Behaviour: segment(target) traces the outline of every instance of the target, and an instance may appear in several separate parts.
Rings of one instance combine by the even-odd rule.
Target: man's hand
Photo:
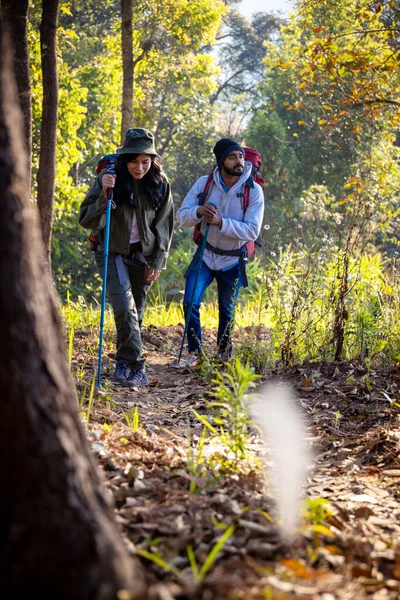
[[[148,265],[145,265],[145,272],[144,281],[146,284],[150,284],[154,281],[157,280],[160,275],[161,271],[162,270],[157,270],[152,268]]]
[[[102,183],[102,187],[106,195],[107,195],[108,190],[111,189],[115,186],[115,182],[116,176],[110,173],[106,173],[102,178],[101,183]]]
[[[220,227],[221,227],[222,223],[221,217],[217,215],[217,211],[218,207],[211,203],[207,203],[197,209],[197,214],[198,218],[203,217],[206,223],[210,225],[214,225]]]

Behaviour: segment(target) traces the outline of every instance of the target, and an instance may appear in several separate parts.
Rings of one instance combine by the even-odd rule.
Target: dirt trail
[[[312,505],[312,518],[290,543],[282,538],[279,527],[267,516],[274,515],[274,502],[265,492],[265,483],[257,472],[235,473],[217,478],[210,472],[202,477],[188,468],[188,439],[198,440],[203,427],[192,411],[206,415],[209,411],[206,400],[211,384],[197,379],[193,370],[172,368],[178,352],[181,332],[178,327],[148,332],[144,338],[150,384],[148,388],[128,390],[115,387],[110,404],[102,393],[95,401],[88,427],[88,438],[116,501],[118,520],[127,539],[139,550],[158,553],[169,566],[170,571],[142,557],[153,599],[183,598],[223,600],[227,599],[390,600],[400,600],[400,430],[399,426],[400,378],[395,370],[369,372],[363,367],[348,363],[316,364],[283,370],[273,369],[263,378],[290,382],[309,422],[308,440],[315,453],[315,466],[308,479],[307,496],[328,499],[333,514],[323,517],[324,506]],[[198,585],[188,558],[188,547],[193,549],[200,569],[218,540],[231,524],[235,530],[223,547],[218,560]],[[135,405],[139,413],[139,430],[128,427],[121,410],[132,420]],[[251,449],[257,454],[264,454],[264,444],[255,434]],[[207,332],[209,345],[213,342],[214,332]],[[196,493],[188,492],[191,484]]]

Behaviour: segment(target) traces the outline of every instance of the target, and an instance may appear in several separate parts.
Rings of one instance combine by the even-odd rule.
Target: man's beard
[[[231,169],[224,166],[224,170],[227,175],[235,176],[239,176],[243,174],[244,170],[244,166],[241,164],[237,164],[239,165],[236,165]]]

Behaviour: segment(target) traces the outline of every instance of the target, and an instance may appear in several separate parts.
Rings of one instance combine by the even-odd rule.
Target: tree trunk
[[[24,138],[27,152],[28,162],[28,173],[29,177],[28,181],[30,187],[31,175],[32,126],[32,104],[30,78],[28,41],[28,0],[21,0],[17,2],[14,0],[1,0],[2,18],[8,20],[9,28],[14,55],[13,59],[16,82],[18,90],[18,95],[24,121]]]
[[[42,600],[116,600],[120,589],[132,591],[130,598],[139,598],[143,590],[141,571],[128,555],[116,526],[113,515],[79,420],[77,405],[67,365],[61,328],[50,276],[44,265],[42,240],[34,213],[34,207],[29,201],[22,119],[17,103],[16,87],[12,72],[10,41],[4,24],[0,24],[0,177],[2,185],[0,232],[0,393],[2,408],[0,423],[0,454],[2,461],[0,497],[0,587],[3,597],[12,600],[37,596]]]
[[[134,75],[133,52],[133,36],[132,13],[132,0],[121,0],[122,34],[122,52],[123,74],[122,107],[121,139],[123,143],[126,130],[132,127],[133,111]]]
[[[53,211],[56,168],[56,148],[58,113],[58,79],[57,70],[56,39],[59,5],[59,0],[42,0],[42,17],[40,29],[41,63],[42,69],[43,91],[42,114],[40,137],[40,143],[39,166],[37,180],[37,201],[39,212],[46,257],[49,270],[51,262],[51,239],[53,219]]]

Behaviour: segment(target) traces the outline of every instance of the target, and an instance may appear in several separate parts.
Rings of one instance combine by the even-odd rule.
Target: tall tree
[[[42,115],[40,137],[40,145],[39,166],[37,178],[37,203],[39,211],[46,256],[49,267],[51,262],[51,244],[56,166],[56,148],[58,113],[58,85],[56,40],[59,6],[59,0],[42,0],[42,14],[40,30],[41,59],[43,88]]]
[[[115,600],[121,589],[131,590],[139,599],[143,591],[141,571],[128,555],[116,528],[114,518],[81,427],[65,355],[62,332],[49,274],[43,263],[43,244],[28,195],[27,159],[22,136],[22,116],[18,108],[15,81],[12,75],[10,41],[3,22],[0,27],[0,176],[2,183],[2,217],[0,221],[0,365],[0,395],[4,399],[0,424],[0,450],[3,461],[2,475],[7,483],[0,488],[0,589],[9,600],[35,595],[44,600],[55,598],[62,600]]]
[[[218,49],[218,61],[222,68],[218,81],[218,87],[210,99],[211,103],[221,100],[230,103],[235,96],[249,94],[251,100],[247,99],[247,104],[255,103],[255,98],[257,94],[257,84],[263,79],[264,71],[263,61],[268,51],[264,42],[276,39],[279,33],[279,29],[283,22],[281,18],[264,12],[257,13],[249,20],[235,10],[230,10],[224,20],[221,29],[216,38],[214,49]],[[243,96],[240,102],[243,103]]]
[[[132,0],[121,0],[121,13],[122,21],[121,25],[122,37],[122,53],[123,75],[122,106],[121,140],[123,141],[126,130],[132,127],[133,107],[134,79],[133,46],[132,2]]]
[[[7,20],[9,25],[14,55],[15,75],[18,92],[19,101],[23,115],[24,121],[24,137],[28,159],[28,171],[30,176],[31,162],[32,134],[32,108],[28,43],[28,0],[20,0],[18,3],[13,0],[1,0],[2,18]]]

